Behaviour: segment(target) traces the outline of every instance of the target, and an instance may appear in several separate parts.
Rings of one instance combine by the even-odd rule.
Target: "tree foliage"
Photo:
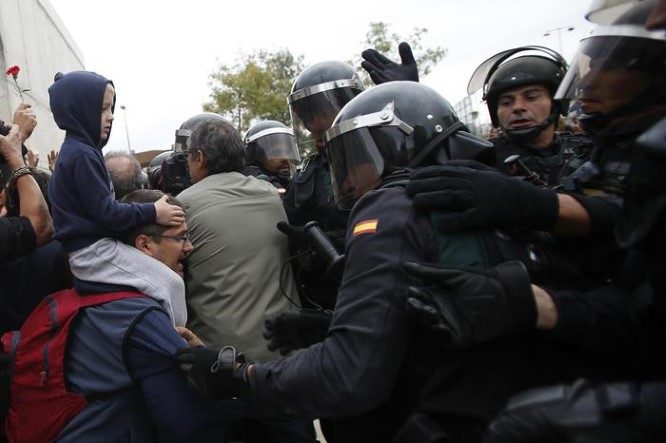
[[[246,131],[254,121],[270,119],[289,124],[290,118],[286,99],[289,94],[293,80],[303,68],[303,56],[294,56],[287,48],[275,52],[259,51],[243,56],[232,66],[222,64],[209,78],[209,85],[211,89],[210,100],[203,105],[205,111],[218,113],[230,119],[239,131]]]

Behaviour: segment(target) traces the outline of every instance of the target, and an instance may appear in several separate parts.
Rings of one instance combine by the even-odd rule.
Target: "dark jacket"
[[[57,165],[49,185],[49,193],[55,230],[55,238],[63,243],[66,250],[70,252],[83,248],[105,237],[111,237],[140,225],[156,222],[156,213],[153,203],[118,203],[115,199],[101,151],[103,144],[100,140],[102,104],[106,85],[112,84],[110,80],[91,72],[78,71],[60,76],[49,89],[50,105],[56,124],[67,133],[60,151]]]
[[[330,175],[330,167],[324,152],[318,152],[305,159],[293,177],[291,183],[283,200],[284,207],[291,225],[301,226],[311,221],[317,221],[324,231],[342,230],[346,228],[348,212],[340,210],[336,207],[333,194]]]

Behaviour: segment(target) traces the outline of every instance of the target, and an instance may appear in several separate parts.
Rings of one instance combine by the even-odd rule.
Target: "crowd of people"
[[[403,443],[652,442],[666,441],[666,326],[666,188],[661,176],[666,169],[666,0],[595,0],[587,18],[600,25],[582,44],[570,64],[552,49],[536,46],[515,47],[489,57],[472,74],[467,91],[482,90],[496,134],[488,141],[470,133],[444,97],[419,82],[418,67],[408,43],[399,44],[400,63],[371,48],[362,53],[362,66],[376,85],[366,89],[352,66],[335,60],[314,64],[298,74],[287,100],[292,122],[258,121],[242,136],[223,116],[207,112],[189,118],[176,130],[173,150],[156,156],[145,171],[130,153],[102,153],[114,123],[115,87],[111,80],[89,71],[58,73],[48,91],[53,119],[66,135],[60,150],[49,155],[49,172],[34,168],[39,158],[24,145],[38,122],[29,103],[19,104],[11,124],[0,122],[0,175],[2,182],[0,241],[1,410],[6,441],[314,442],[316,418],[328,443],[369,441]],[[577,131],[559,130],[573,108],[579,110]]]

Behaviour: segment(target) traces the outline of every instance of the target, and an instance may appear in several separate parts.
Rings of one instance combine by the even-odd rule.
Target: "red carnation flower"
[[[18,75],[20,71],[20,67],[17,65],[16,65],[9,67],[6,71],[6,75],[11,75],[13,79],[15,88],[20,97],[22,102],[24,101],[23,92],[26,92],[30,90],[28,89],[22,89],[18,83],[17,78],[18,80]]]
[[[9,67],[6,71],[6,75],[10,75],[15,79],[16,79],[20,71],[20,67],[17,65],[16,65]]]

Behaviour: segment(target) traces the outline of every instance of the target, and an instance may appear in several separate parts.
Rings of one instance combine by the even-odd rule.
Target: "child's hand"
[[[185,222],[185,215],[183,210],[179,206],[170,204],[166,201],[169,196],[165,195],[154,203],[156,211],[156,223],[166,226],[177,226]]]

